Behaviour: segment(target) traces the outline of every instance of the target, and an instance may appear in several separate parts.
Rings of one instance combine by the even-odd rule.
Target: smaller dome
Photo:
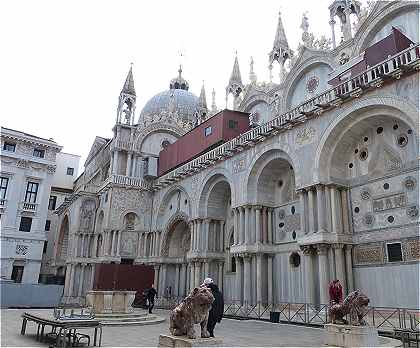
[[[182,72],[182,69],[181,64],[178,71],[179,74],[178,77],[174,78],[170,81],[170,89],[179,89],[188,91],[189,87],[189,85],[187,81],[181,76]]]

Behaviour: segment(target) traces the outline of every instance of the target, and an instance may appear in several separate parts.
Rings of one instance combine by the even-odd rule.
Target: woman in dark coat
[[[207,329],[210,335],[210,337],[214,337],[214,330],[216,323],[220,323],[222,319],[224,310],[224,304],[223,295],[220,291],[218,287],[211,278],[206,278],[203,285],[204,285],[210,289],[215,299],[213,303],[209,312],[208,322],[207,325]]]

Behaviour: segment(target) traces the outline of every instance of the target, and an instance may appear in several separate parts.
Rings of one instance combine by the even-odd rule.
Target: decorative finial
[[[179,75],[179,77],[181,77],[182,71],[182,66],[180,63],[178,71]]]

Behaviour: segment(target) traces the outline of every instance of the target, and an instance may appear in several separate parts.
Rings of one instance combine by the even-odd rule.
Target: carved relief
[[[136,257],[137,245],[137,233],[127,232],[122,232],[121,239],[121,245],[120,252],[121,256],[125,256]]]
[[[408,191],[413,191],[415,187],[417,182],[415,178],[411,176],[404,178],[403,182],[402,183],[403,187]]]
[[[373,211],[375,212],[379,212],[394,209],[405,207],[407,203],[407,199],[405,193],[398,193],[400,194],[389,195],[389,196],[373,199],[372,206],[373,204]]]
[[[355,264],[379,264],[384,262],[384,253],[382,244],[371,244],[369,245],[360,245],[355,247]]]
[[[17,246],[16,244],[16,249],[15,251],[17,255],[26,255],[28,251],[28,246],[24,245],[22,245],[18,244]]]
[[[23,159],[19,159],[16,163],[16,166],[20,168],[26,169],[29,168],[29,163],[28,161]]]
[[[286,215],[285,211],[284,209],[280,209],[278,213],[279,217],[279,219],[284,219]]]
[[[420,240],[418,239],[414,239],[416,240],[411,240],[407,241],[406,246],[407,251],[406,260],[420,260]]]
[[[363,200],[367,200],[371,198],[371,195],[369,190],[367,189],[363,189],[360,193],[360,195],[362,199]]]
[[[385,169],[388,171],[398,170],[402,168],[402,163],[400,159],[396,156],[391,153],[390,151],[386,150],[384,151]]]
[[[80,229],[82,229],[88,232],[94,231],[93,230],[94,218],[96,206],[95,202],[92,200],[85,200],[82,204],[82,206],[80,210]]]
[[[316,130],[312,127],[304,127],[306,128],[299,129],[297,130],[296,137],[296,143],[300,145],[304,145],[308,144],[312,142],[316,134]]]
[[[285,217],[284,222],[285,223],[284,227],[284,231],[286,232],[290,232],[300,230],[300,214],[295,214],[293,215],[289,215]]]
[[[375,219],[374,215],[370,214],[366,214],[363,218],[363,222],[366,226],[370,226],[374,224]]]
[[[141,214],[144,214],[151,209],[151,200],[148,195],[145,191],[140,191],[131,189],[121,188],[113,188],[113,194],[112,207],[111,212],[113,221],[120,221],[121,214],[126,211],[129,210],[135,211]]]
[[[235,174],[244,171],[246,167],[246,159],[245,157],[241,157],[243,158],[235,159],[233,162],[233,173]]]
[[[32,155],[34,147],[28,144],[22,143],[18,143],[17,146],[17,151],[23,154],[30,155]]]
[[[419,214],[419,211],[417,206],[416,205],[412,205],[414,206],[407,207],[406,212],[408,217],[412,218],[416,218]]]
[[[47,168],[47,172],[48,174],[52,174],[55,173],[56,169],[56,166],[52,165],[48,165]]]

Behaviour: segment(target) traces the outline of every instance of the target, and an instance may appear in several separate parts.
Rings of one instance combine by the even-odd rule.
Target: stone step
[[[117,318],[115,319],[122,318],[144,318],[148,316],[148,313],[146,312],[134,312],[130,313],[117,313],[101,314],[97,314],[96,313],[95,318],[100,319]]]
[[[130,325],[135,326],[152,325],[161,323],[167,320],[163,317],[156,316],[153,318],[148,318],[147,320],[143,319],[139,320],[126,320],[120,319],[122,320],[101,320],[101,324],[105,326],[125,326]]]

